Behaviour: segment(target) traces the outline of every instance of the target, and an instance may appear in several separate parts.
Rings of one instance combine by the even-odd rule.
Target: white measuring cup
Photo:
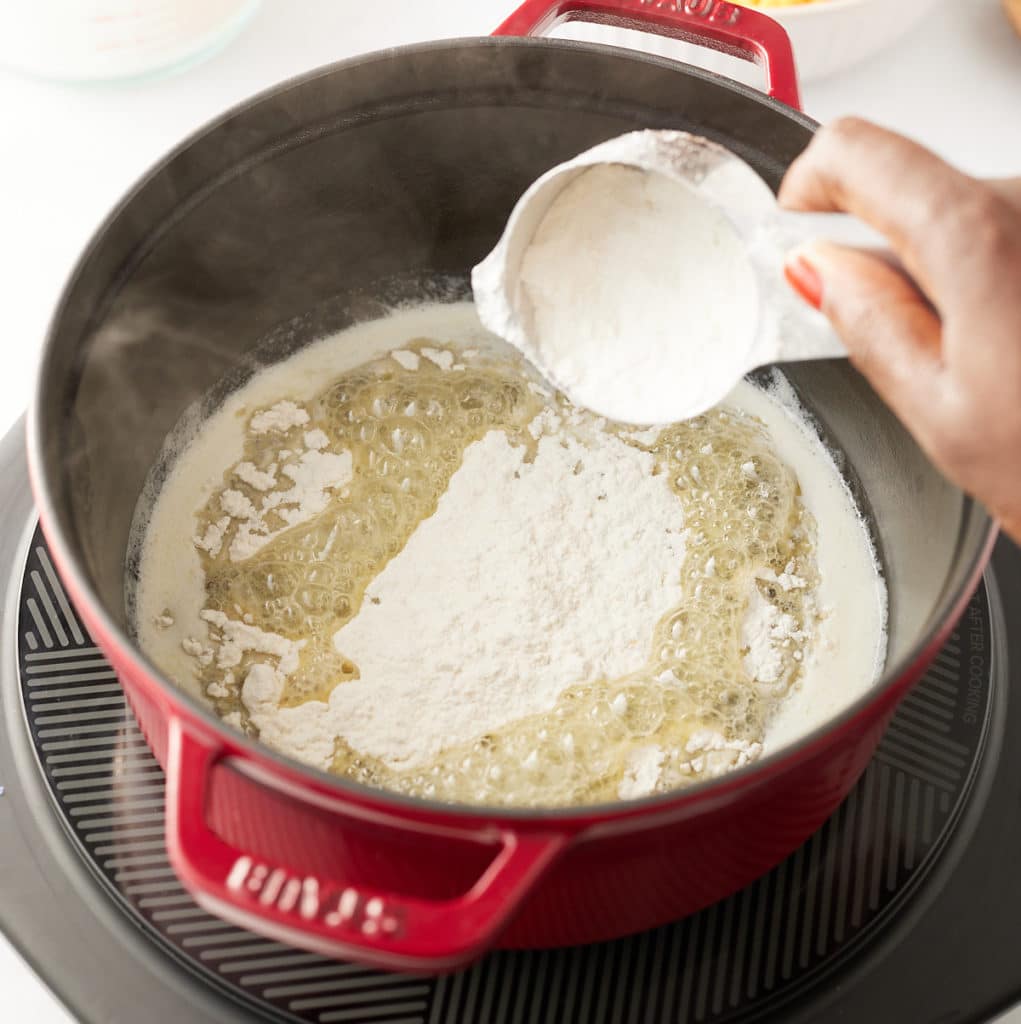
[[[484,325],[523,352],[548,381],[574,401],[614,420],[643,425],[671,422],[696,416],[723,400],[746,373],[763,366],[791,361],[844,357],[848,354],[825,317],[796,296],[782,275],[785,256],[795,247],[820,235],[849,244],[874,245],[878,236],[858,222],[844,216],[792,214],[781,210],[770,188],[750,165],[725,147],[700,136],[676,130],[647,130],[628,133],[598,145],[541,175],[519,199],[495,248],[471,273],[476,308]],[[748,336],[728,339],[725,358],[711,360],[712,365],[695,366],[675,388],[651,387],[637,404],[641,386],[581,394],[574,380],[558,379],[537,336],[534,313],[521,285],[521,265],[529,244],[556,199],[565,188],[592,167],[607,164],[623,165],[666,176],[720,212],[736,231],[752,269],[757,295],[757,318]],[[634,373],[656,373],[655,360],[635,360]],[[582,254],[578,253],[577,273],[589,272]]]

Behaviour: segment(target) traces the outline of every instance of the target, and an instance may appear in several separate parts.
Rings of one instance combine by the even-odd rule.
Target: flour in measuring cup
[[[556,196],[524,251],[519,282],[523,329],[516,333],[510,324],[486,323],[493,331],[509,338],[578,404],[625,423],[667,423],[677,418],[677,410],[706,408],[702,396],[723,394],[744,374],[744,360],[756,334],[759,294],[755,275],[738,234],[727,218],[686,186],[664,175],[618,164],[600,164],[585,169]]]

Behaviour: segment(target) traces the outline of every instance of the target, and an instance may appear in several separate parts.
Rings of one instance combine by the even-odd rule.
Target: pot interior
[[[447,275],[451,297],[463,297],[469,268],[492,248],[519,193],[547,168],[607,138],[637,128],[679,128],[701,133],[734,149],[775,189],[785,169],[811,138],[811,123],[760,95],[668,61],[599,47],[548,41],[478,40],[437,44],[369,57],[328,69],[268,93],[200,133],[149,175],[100,232],[79,267],[54,324],[42,371],[34,426],[42,495],[70,562],[112,621],[126,630],[125,559],[134,508],[167,434],[195,402],[211,403],[258,368],[317,338],[382,312],[385,302]],[[976,505],[943,480],[868,386],[846,363],[834,362],[797,365],[788,376],[836,450],[873,521],[890,595],[889,666],[896,666],[942,619],[969,577],[987,536],[988,518]]]

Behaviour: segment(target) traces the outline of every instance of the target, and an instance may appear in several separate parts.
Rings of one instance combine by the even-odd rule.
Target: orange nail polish
[[[786,263],[784,267],[784,274],[791,287],[810,305],[816,309],[821,309],[823,288],[821,277],[816,268],[801,255],[797,255]]]

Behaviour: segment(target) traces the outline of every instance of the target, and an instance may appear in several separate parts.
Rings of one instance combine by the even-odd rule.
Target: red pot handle
[[[527,0],[492,33],[497,36],[532,36],[545,34],[561,22],[575,20],[607,24],[665,35],[726,52],[756,62],[765,69],[768,95],[796,109],[801,110],[794,56],[787,33],[780,24],[758,11],[720,0]]]
[[[501,832],[502,848],[470,890],[457,898],[434,901],[353,886],[340,879],[315,877],[296,866],[269,863],[230,845],[210,829],[205,816],[207,790],[212,769],[225,752],[217,739],[200,735],[173,715],[168,728],[166,807],[166,839],[171,865],[202,906],[222,917],[282,941],[331,956],[354,960],[385,969],[429,971],[446,970],[467,964],[490,947],[497,934],[567,843],[565,835]]]

